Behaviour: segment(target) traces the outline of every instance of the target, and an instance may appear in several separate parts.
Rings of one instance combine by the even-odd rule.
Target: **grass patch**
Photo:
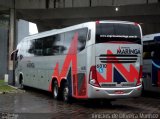
[[[4,85],[5,84],[4,80],[0,80],[0,85]]]
[[[3,85],[5,86],[0,86],[0,92],[8,92],[16,90],[15,89],[7,85]]]
[[[0,80],[0,92],[8,92],[16,90],[16,89],[13,88],[7,85],[8,84],[3,81],[5,80]]]

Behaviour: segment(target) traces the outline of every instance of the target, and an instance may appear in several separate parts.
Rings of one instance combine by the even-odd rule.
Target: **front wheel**
[[[18,88],[23,89],[25,89],[25,87],[23,83],[23,77],[20,75]]]

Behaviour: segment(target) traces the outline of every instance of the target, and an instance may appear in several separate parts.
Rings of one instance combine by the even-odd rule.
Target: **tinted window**
[[[85,48],[87,35],[88,29],[86,28],[82,28],[84,29],[80,29],[64,33],[59,34],[46,37],[25,42],[26,43],[22,43],[21,48],[22,46],[21,54],[23,54],[25,56],[48,56],[52,55],[67,54],[70,47],[71,47],[71,43],[76,33],[78,33],[78,44],[77,51],[79,52],[83,50]]]
[[[83,50],[85,48],[87,36],[88,29],[86,28],[78,30],[78,50],[77,48],[78,52],[79,52]]]
[[[22,41],[18,46],[18,52],[17,56],[22,58],[23,57],[35,56],[34,55],[34,44],[32,44],[33,39],[32,41],[25,40],[27,41]]]
[[[64,39],[64,34],[58,34],[56,35],[55,35],[43,38],[43,55],[45,56],[54,55],[58,55],[60,52],[60,50],[62,46],[62,39]]]
[[[27,52],[28,56],[34,56],[35,46],[35,40],[32,40],[28,41],[27,45],[28,43],[28,48]]]
[[[22,43],[21,41],[19,45],[18,43],[18,50],[17,57],[19,58],[24,56],[24,51],[23,47],[24,41],[22,41]]]
[[[148,42],[144,42],[143,46],[143,50],[144,54],[143,52],[143,58],[146,59],[157,59],[155,60],[159,59],[160,61],[160,52],[159,54],[160,48],[160,43],[153,41],[146,41]]]
[[[36,39],[35,42],[35,49],[34,54],[38,56],[44,55],[43,54],[43,38],[39,39]]]
[[[122,24],[114,23],[116,24],[108,23],[101,23],[96,25],[96,43],[110,42],[113,41],[125,41],[141,44],[141,36],[139,27],[136,25],[126,24]]]
[[[43,55],[48,56],[48,55],[52,55],[53,54],[53,50],[52,46],[53,42],[53,37],[51,36],[49,37],[47,37],[43,39]]]
[[[63,48],[62,42],[64,39],[64,33],[56,35],[55,40],[54,38],[53,44],[54,54],[57,55],[55,54],[60,54],[60,51],[64,49]]]
[[[28,41],[23,41],[21,45],[21,52],[20,56],[23,57],[27,57],[28,55],[27,51],[28,51],[29,48]]]
[[[73,31],[67,32],[65,34],[65,39],[63,41],[63,49],[61,51],[62,54],[67,54],[69,49],[71,46],[71,44],[74,38],[76,33],[78,33],[78,43],[77,52],[79,52],[83,50],[85,48],[87,36],[88,29],[86,28],[81,28],[83,29],[78,29]]]
[[[71,32],[66,32],[65,35],[65,39],[63,41],[63,47],[64,47],[61,51],[62,54],[67,54],[69,49],[71,45],[71,43],[74,37],[74,35],[76,31],[69,31]]]

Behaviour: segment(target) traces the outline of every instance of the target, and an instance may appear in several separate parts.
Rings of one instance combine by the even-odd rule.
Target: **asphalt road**
[[[1,94],[0,97],[0,113],[1,111],[0,117],[5,119],[5,117],[7,117],[17,119],[27,119],[31,118],[36,119],[46,119],[63,118],[68,119],[72,118],[76,119],[89,118],[102,119],[106,118],[109,119],[124,118],[128,119],[143,118],[148,118],[159,119],[160,117],[160,105],[160,96],[148,96],[136,98],[124,99],[119,99],[115,101],[114,101],[110,104],[104,102],[96,101],[92,102],[86,101],[75,101],[71,104],[64,103],[63,101],[59,101],[52,99],[52,97],[46,92],[42,91],[38,91],[34,89],[29,89],[31,90],[27,90],[25,93],[7,94]]]

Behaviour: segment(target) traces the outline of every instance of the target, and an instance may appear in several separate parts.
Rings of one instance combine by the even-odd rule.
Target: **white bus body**
[[[160,33],[155,33],[157,34],[152,34],[143,36],[142,40],[144,45],[143,62],[143,74],[144,80],[143,82],[144,86],[144,90],[158,92],[160,92]]]
[[[16,82],[19,84],[45,90],[52,92],[55,98],[62,96],[66,101],[71,97],[84,99],[99,98],[104,98],[109,99],[122,98],[135,97],[140,96],[142,87],[141,83],[142,77],[141,78],[142,70],[142,42],[141,40],[142,34],[140,25],[132,22],[120,21],[97,21],[95,22],[89,22],[57,30],[53,30],[41,33],[31,36],[25,38],[18,44],[17,49],[17,54],[16,77]]]

